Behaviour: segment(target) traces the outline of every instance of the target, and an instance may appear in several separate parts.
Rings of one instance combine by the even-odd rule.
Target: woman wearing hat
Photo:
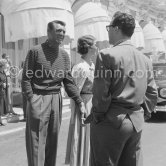
[[[0,124],[1,126],[4,125],[2,122],[1,116],[6,114],[7,110],[6,97],[6,82],[7,80],[6,75],[4,71],[6,67],[6,60],[4,59],[0,59]]]
[[[87,111],[87,115],[91,114],[90,113],[91,107],[92,105],[91,101],[92,97],[92,87],[94,76],[94,65],[92,61],[94,54],[95,56],[97,52],[97,48],[95,45],[95,38],[89,34],[78,39],[77,47],[79,55],[80,53],[81,55],[81,59],[79,63],[74,66],[72,70],[72,74],[75,79],[76,84],[78,87],[82,98],[85,104],[86,109]],[[70,165],[71,166],[89,166],[90,144],[90,128],[89,124],[85,126],[82,125],[81,116],[78,109],[75,104],[75,103],[71,101],[71,116],[69,128],[67,147],[66,155],[66,159],[65,163]]]

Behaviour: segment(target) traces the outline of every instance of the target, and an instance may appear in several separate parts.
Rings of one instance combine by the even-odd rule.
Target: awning
[[[109,25],[110,21],[110,19],[107,12],[98,4],[92,2],[88,2],[86,3],[80,7],[74,15],[75,23],[75,39],[73,43],[73,47],[76,47],[76,45],[78,38],[84,35],[93,35],[100,46],[98,47],[108,47],[108,33],[106,30],[106,25]],[[103,44],[106,46],[101,46]]]
[[[164,41],[165,49],[166,47],[166,29],[164,29],[163,33],[162,31],[162,36]]]
[[[152,24],[154,23],[150,22],[146,25],[145,26],[143,29],[144,36],[146,40],[151,39],[162,39],[162,37],[161,33],[158,28],[154,25]]]
[[[145,51],[146,53],[151,52],[165,52],[166,50],[165,51],[164,41],[162,36],[161,33],[157,27],[150,22],[143,28],[143,30],[145,41]]]
[[[13,42],[21,39],[36,38],[47,35],[47,23],[54,20],[60,20],[66,22],[66,35],[73,39],[74,37],[74,20],[70,4],[67,0],[2,0],[1,5],[1,13],[2,13],[4,17],[5,31],[5,41],[8,42]]]
[[[144,48],[145,47],[144,38],[143,31],[138,22],[139,21],[135,21],[136,25],[134,32],[131,38],[131,41],[133,45],[137,48]]]
[[[162,32],[162,36],[164,41],[166,41],[166,30],[165,28]]]

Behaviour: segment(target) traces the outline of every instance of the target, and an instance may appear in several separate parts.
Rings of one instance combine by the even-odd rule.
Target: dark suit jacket
[[[152,112],[157,102],[157,90],[153,75],[152,64],[150,60],[143,54],[134,47],[130,42],[130,39],[117,45],[111,48],[106,49],[102,50],[98,56],[96,61],[95,76],[93,88],[93,94],[92,105],[93,103],[92,111],[93,117],[96,123],[103,121],[103,120],[112,123],[115,127],[119,127],[127,114],[131,120],[137,132],[138,131],[142,130],[142,126],[144,121],[144,111],[140,105],[144,103],[149,106],[149,110]]]

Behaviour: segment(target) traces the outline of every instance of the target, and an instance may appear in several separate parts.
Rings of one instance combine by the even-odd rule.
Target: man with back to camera
[[[131,44],[130,39],[134,31],[135,25],[135,20],[131,15],[119,12],[113,18],[110,25],[106,26],[109,37],[109,41],[114,47],[102,50],[98,56],[96,61],[95,76],[93,90],[92,108],[91,135],[91,166],[142,166],[143,164],[141,153],[141,138],[144,120],[144,111],[141,105],[148,105],[150,111],[152,112],[157,102],[157,91],[155,81],[154,81],[152,65],[149,59],[139,51]],[[146,115],[150,115],[146,111]]]
[[[68,96],[72,98],[78,105],[82,114],[86,113],[85,112],[85,108],[81,98],[78,90],[74,82],[70,72],[70,62],[69,57],[67,53],[64,49],[60,48],[60,44],[61,44],[65,36],[65,23],[61,21],[58,20],[48,23],[47,30],[48,39],[46,42],[36,46],[28,52],[25,62],[23,70],[22,81],[22,89],[24,94],[27,98],[28,101],[27,108],[26,139],[26,145],[28,162],[28,166],[56,166],[56,159],[58,138],[58,134],[61,122],[62,114],[62,99],[60,91],[61,85],[63,83]]]

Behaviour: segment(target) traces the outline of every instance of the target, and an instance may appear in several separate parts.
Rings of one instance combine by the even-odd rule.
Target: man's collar
[[[58,46],[56,47],[52,46],[48,39],[45,41],[45,42],[47,46],[53,49],[58,49],[60,47]]]
[[[132,45],[131,40],[129,39],[121,39],[123,40],[119,40],[113,47],[117,46],[118,45]]]

